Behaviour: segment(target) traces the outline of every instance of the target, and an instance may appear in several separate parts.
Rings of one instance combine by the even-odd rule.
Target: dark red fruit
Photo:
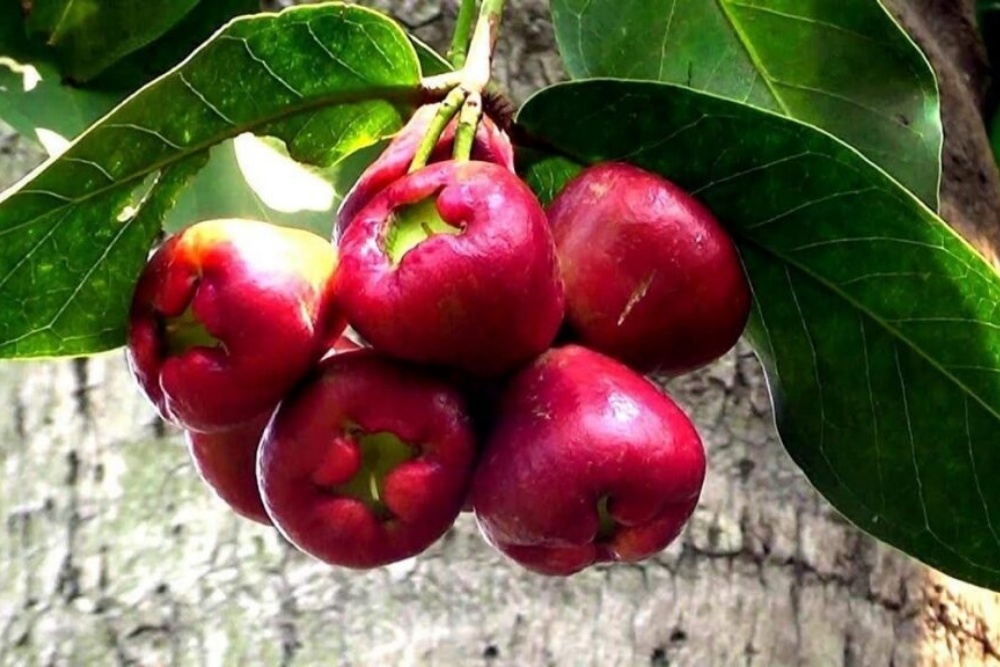
[[[314,377],[282,403],[265,435],[258,458],[258,475],[264,501],[273,522],[295,546],[328,563],[355,568],[371,568],[416,555],[432,544],[452,525],[462,506],[471,475],[476,449],[474,431],[459,390],[426,372],[385,358],[368,349],[335,356],[323,361]]]
[[[272,523],[265,510],[257,482],[256,464],[260,441],[274,411],[274,408],[250,421],[227,430],[204,433],[185,430],[185,438],[193,461],[204,482],[225,502],[235,511],[242,516],[267,525]],[[343,335],[334,344],[327,354],[331,356],[359,349],[358,345]]]
[[[312,233],[244,220],[219,220],[199,223],[170,238],[155,252],[140,278],[132,301],[127,354],[132,373],[163,417],[189,429],[206,432],[231,428],[272,409],[315,363],[346,326],[333,301],[333,275],[337,264],[335,251],[326,240]]]
[[[751,293],[739,256],[727,233],[706,208],[677,186],[659,176],[624,163],[608,163],[589,168],[572,180],[551,204],[549,214],[566,288],[567,322],[577,342],[610,355],[643,372],[659,370],[672,374],[687,372],[718,358],[735,344],[746,325],[751,305]]]
[[[562,286],[550,230],[544,212],[527,186],[508,170],[487,162],[445,162],[430,165],[391,184],[357,215],[341,242],[341,261],[337,273],[341,305],[350,323],[374,348],[401,359],[446,366],[485,376],[503,374],[546,350],[555,337],[563,317]]]
[[[271,416],[270,411],[251,421],[229,430],[210,433],[186,431],[185,436],[190,455],[205,483],[239,515],[266,525],[271,525],[260,495],[255,472],[259,443]]]
[[[472,501],[479,526],[486,539],[503,553],[531,570],[550,575],[569,575],[595,563],[613,561],[636,562],[654,555],[677,537],[696,506],[705,474],[704,450],[696,430],[680,408],[644,378],[610,358],[576,345],[550,350],[514,377],[504,396],[495,430],[487,443],[473,480]]]
[[[341,238],[349,223],[373,197],[394,182],[406,175],[416,152],[438,110],[438,105],[425,105],[417,110],[404,128],[400,131],[382,154],[366,169],[345,198],[338,211],[334,237]],[[472,160],[496,163],[509,171],[514,172],[514,153],[509,138],[489,117],[484,116],[477,132],[472,151]],[[431,162],[445,161],[451,158],[454,146],[454,138],[457,124],[454,120],[446,128],[431,157]]]

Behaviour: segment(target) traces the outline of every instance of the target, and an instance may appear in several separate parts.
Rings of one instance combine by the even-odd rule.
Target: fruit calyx
[[[383,241],[383,248],[394,266],[398,266],[406,254],[431,237],[440,234],[458,235],[465,231],[464,226],[455,226],[443,218],[437,206],[437,193],[418,202],[401,207],[392,212]]]
[[[346,447],[354,450],[356,467],[346,472],[340,465],[335,465],[334,469],[317,471],[313,481],[330,493],[355,499],[365,504],[380,521],[387,521],[396,517],[384,501],[386,479],[401,465],[417,457],[419,453],[417,449],[390,432],[367,433],[359,429],[354,428],[337,437],[335,451]],[[349,475],[345,480],[344,471]]]
[[[612,542],[617,532],[618,524],[609,511],[610,496],[604,495],[597,501],[598,529],[595,539],[595,543],[600,544],[608,544]]]
[[[198,319],[194,312],[193,307],[189,305],[179,316],[170,316],[160,315],[158,322],[161,328],[166,357],[180,356],[195,348],[220,348],[225,350],[225,344],[210,332],[203,322]]]

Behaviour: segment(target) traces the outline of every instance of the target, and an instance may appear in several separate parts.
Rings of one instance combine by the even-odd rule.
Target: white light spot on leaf
[[[25,92],[30,92],[34,90],[43,79],[37,68],[29,64],[23,64],[9,57],[0,57],[0,66],[6,67],[13,73],[22,77],[22,87]]]
[[[132,205],[128,205],[123,207],[116,218],[116,221],[120,223],[124,223],[130,220],[138,213],[138,209]]]
[[[242,134],[234,140],[236,159],[247,183],[267,206],[279,212],[294,213],[301,211],[332,211],[337,196],[332,185],[252,134]]]
[[[51,129],[38,127],[35,131],[39,142],[44,148],[50,156],[55,157],[60,155],[70,146],[70,141],[65,137]]]

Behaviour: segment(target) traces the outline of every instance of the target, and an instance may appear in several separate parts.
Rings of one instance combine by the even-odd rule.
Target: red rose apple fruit
[[[272,523],[265,510],[257,482],[256,463],[260,442],[274,410],[272,409],[250,421],[226,430],[207,433],[185,430],[185,437],[192,460],[204,482],[239,515],[266,525]],[[343,335],[334,344],[327,354],[334,355],[359,349],[358,345]]]
[[[489,162],[439,162],[399,179],[376,196],[357,216],[340,243],[341,258],[337,273],[340,304],[349,322],[373,348],[402,359],[459,369],[481,376],[499,376],[546,350],[557,335],[564,313],[563,291],[551,233],[543,210],[528,187],[507,169]]]
[[[219,220],[195,224],[167,240],[152,257],[139,279],[131,307],[127,355],[133,375],[164,417],[188,429],[198,431],[223,430],[248,421],[273,408],[323,354],[346,326],[333,301],[336,252],[328,241],[314,234],[253,221]]]
[[[685,191],[661,177],[624,163],[606,163],[589,168],[572,180],[551,204],[548,211],[566,287],[566,319],[576,341],[614,357],[643,372],[658,370],[672,374],[682,374],[715,360],[735,345],[747,322],[751,305],[750,288],[734,243],[710,212]]]
[[[256,459],[260,441],[271,416],[269,411],[252,420],[228,430],[209,433],[186,431],[185,437],[190,455],[204,482],[239,515],[266,525],[272,524],[262,502],[256,478]]]
[[[335,228],[336,238],[341,238],[348,225],[362,208],[376,195],[392,183],[405,176],[431,122],[438,110],[438,105],[426,105],[419,108],[382,154],[363,173],[347,195],[338,210]],[[484,116],[477,131],[472,150],[472,160],[494,163],[514,172],[514,152],[509,138],[488,116]],[[445,129],[431,157],[431,163],[451,159],[457,121],[453,121]]]
[[[471,494],[477,522],[486,539],[508,557],[538,573],[567,576],[595,563],[614,561],[636,562],[654,555],[676,538],[697,504],[705,473],[705,455],[698,433],[683,411],[644,378],[613,359],[579,346],[572,345],[548,351],[514,377],[503,398],[497,423],[476,469]]]
[[[354,568],[372,568],[416,555],[431,545],[451,526],[463,505],[476,453],[475,435],[460,392],[450,384],[422,370],[386,358],[370,350],[358,350],[324,360],[310,380],[283,401],[264,435],[258,459],[258,478],[264,502],[275,525],[298,548],[327,563]]]

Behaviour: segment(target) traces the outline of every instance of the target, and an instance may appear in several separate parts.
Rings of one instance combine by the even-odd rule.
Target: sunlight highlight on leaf
[[[14,74],[22,77],[22,90],[25,92],[30,92],[34,90],[43,79],[37,68],[30,64],[22,64],[9,57],[0,57],[0,67],[6,67]]]
[[[72,144],[69,139],[55,131],[44,127],[40,127],[35,130],[36,137],[49,156],[57,156],[62,154]]]
[[[244,134],[234,139],[236,159],[247,183],[260,198],[265,205],[278,212],[293,213],[304,211],[332,211],[336,197],[334,186],[264,141],[251,134]]]

